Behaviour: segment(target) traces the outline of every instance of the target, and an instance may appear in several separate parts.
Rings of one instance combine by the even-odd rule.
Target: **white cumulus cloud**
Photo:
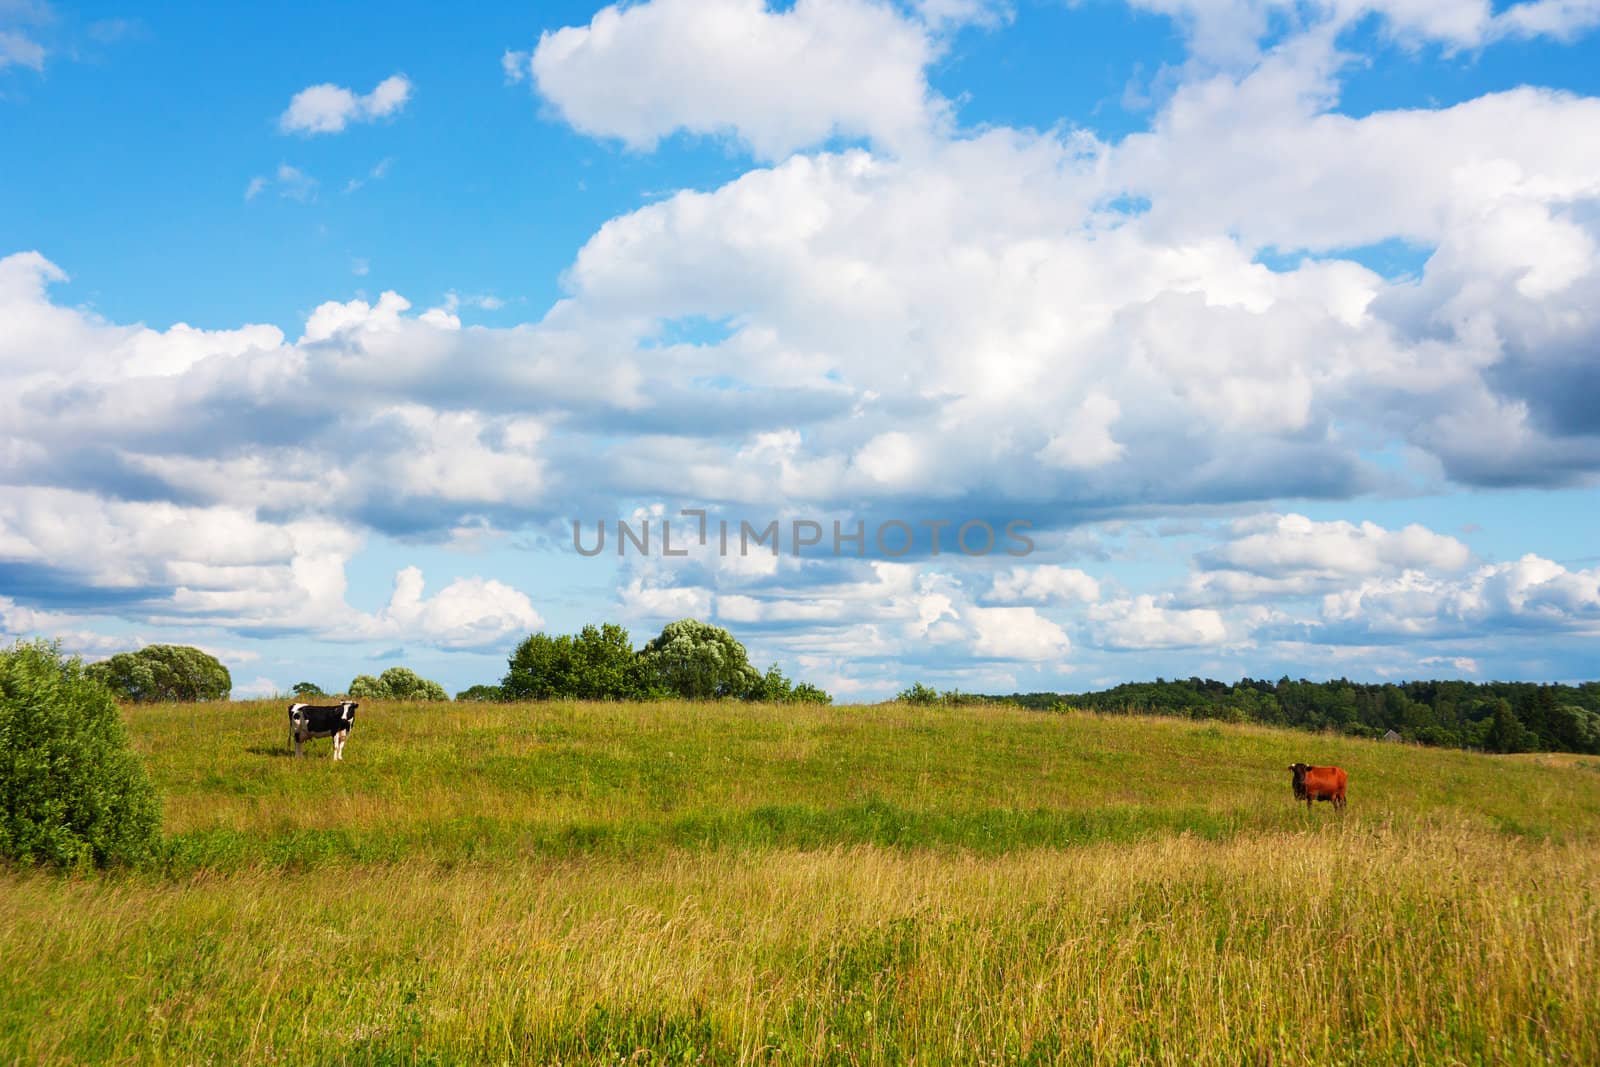
[[[1213,609],[1184,609],[1165,606],[1154,595],[1142,594],[1135,597],[1106,602],[1089,610],[1097,643],[1104,647],[1123,650],[1146,649],[1166,649],[1220,645],[1229,640],[1229,631],[1221,613]]]
[[[314,85],[297,92],[279,119],[279,127],[282,132],[309,135],[341,132],[351,123],[369,122],[399,113],[410,99],[413,89],[411,82],[401,73],[382,80],[370,93],[360,96],[349,89],[330,83]]]
[[[424,597],[424,577],[419,567],[404,567],[396,576],[391,602],[366,625],[364,637],[397,637],[412,641],[420,640],[444,648],[496,648],[513,636],[542,628],[544,621],[525,594],[499,581],[480,577],[456,579],[431,597]]]
[[[1342,520],[1318,522],[1297,514],[1259,516],[1233,523],[1233,538],[1201,558],[1207,566],[1270,577],[1314,576],[1319,577],[1372,575],[1408,569],[1459,571],[1471,562],[1471,550],[1456,538],[1435,532],[1417,523],[1392,531],[1369,521],[1356,524]]]
[[[1081,570],[1052,564],[1014,567],[994,577],[988,596],[989,600],[1004,603],[1023,601],[1046,602],[1063,602],[1078,601],[1092,603],[1100,599],[1100,583]]]
[[[1031,607],[968,607],[964,613],[964,620],[972,624],[976,637],[971,650],[978,656],[1017,660],[1048,660],[1064,656],[1071,648],[1070,638],[1060,626]]]
[[[926,136],[945,108],[928,90],[923,69],[937,52],[927,28],[877,0],[799,0],[789,9],[771,9],[765,0],[650,0],[644,3],[603,8],[589,24],[543,33],[530,61],[536,87],[571,125],[589,134],[620,139],[634,148],[647,149],[672,132],[736,136],[761,157],[773,159],[835,136],[864,137],[894,150],[913,145]],[[521,57],[513,51],[502,59],[508,78],[520,81]]]
[[[1326,623],[1363,633],[1422,636],[1481,632],[1490,625],[1498,629],[1569,630],[1600,634],[1600,568],[1575,571],[1532,553],[1512,562],[1485,565],[1459,577],[1438,576],[1412,570],[1392,578],[1373,579],[1324,598],[1321,615]]]

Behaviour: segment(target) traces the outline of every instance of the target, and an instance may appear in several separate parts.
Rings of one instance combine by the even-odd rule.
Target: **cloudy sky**
[[[849,699],[878,699],[915,680],[971,691],[1076,690],[1150,676],[1592,679],[1600,616],[1600,0],[793,0],[653,0],[606,8],[566,0],[506,5],[116,5],[0,0],[0,635],[54,637],[91,658],[156,641],[199,644],[224,658],[242,697],[407,664],[453,689],[497,679],[522,634],[619,620],[641,641],[689,614],[729,627],[767,662]],[[957,530],[1025,523],[1031,554],[961,552]],[[652,552],[616,555],[617,521],[653,524]],[[739,554],[737,530],[777,520],[783,545]],[[610,527],[605,553],[575,551],[573,521]],[[711,534],[701,546],[683,509],[705,510]],[[794,524],[823,538],[794,554]]]

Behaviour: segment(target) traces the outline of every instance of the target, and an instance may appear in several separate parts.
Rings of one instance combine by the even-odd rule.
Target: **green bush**
[[[777,664],[773,664],[757,680],[745,694],[745,699],[758,702],[775,703],[802,703],[831,704],[832,697],[820,688],[809,683],[794,683],[784,675]]]
[[[378,677],[362,674],[353,679],[347,691],[349,696],[357,698],[408,701],[449,701],[449,695],[439,683],[422,678],[406,667],[395,667],[386,670]]]
[[[90,675],[107,686],[119,700],[131,702],[150,702],[173,701],[190,702],[227,699],[231,691],[231,677],[226,667],[211,655],[190,646],[150,645],[136,652],[118,654],[87,668]]]
[[[501,702],[508,698],[501,686],[495,685],[478,684],[457,693],[455,698],[456,702]]]
[[[38,641],[0,650],[0,859],[75,867],[135,862],[148,855],[159,838],[160,802],[130,744],[113,694],[75,658],[63,659],[55,646]]]
[[[801,682],[795,685],[790,694],[789,702],[827,705],[832,703],[832,696],[821,688],[810,683]]]
[[[903,690],[895,697],[898,702],[912,705],[929,706],[943,703],[944,699],[936,690],[918,681],[910,687]]]

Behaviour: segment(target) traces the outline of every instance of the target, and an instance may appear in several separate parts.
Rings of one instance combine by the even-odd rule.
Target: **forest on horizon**
[[[1349,736],[1380,738],[1392,730],[1407,742],[1501,753],[1552,751],[1600,754],[1600,681],[1570,684],[1522,682],[1414,681],[1391,683],[1359,683],[1343,678],[1322,682],[1283,678],[1275,681],[1245,677],[1235,684],[1200,677],[1121,684],[1104,690],[1075,693],[1038,692],[968,698],[965,694],[947,693],[937,698],[943,703],[974,699],[1010,702],[1036,709],[1076,708],[1114,714],[1155,714],[1335,731]]]

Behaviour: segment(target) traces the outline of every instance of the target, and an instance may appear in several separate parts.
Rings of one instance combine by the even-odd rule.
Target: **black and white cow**
[[[296,757],[302,755],[302,743],[310,738],[327,736],[333,740],[333,760],[341,760],[343,747],[351,729],[355,712],[358,706],[357,702],[345,701],[337,705],[325,706],[294,703],[289,708],[290,737]]]

